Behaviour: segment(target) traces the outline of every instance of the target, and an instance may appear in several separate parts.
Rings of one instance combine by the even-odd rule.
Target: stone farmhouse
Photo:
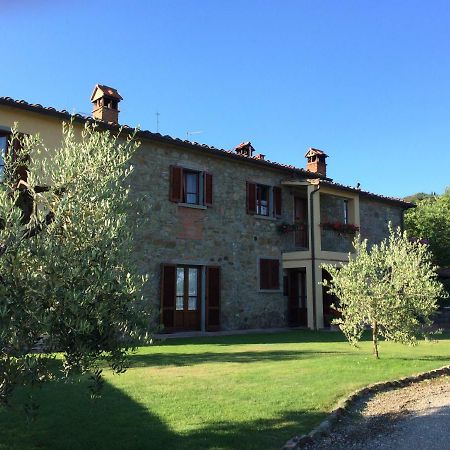
[[[142,142],[133,160],[135,169],[130,180],[132,192],[145,192],[150,197],[148,226],[139,230],[139,247],[134,250],[142,271],[149,274],[145,295],[155,311],[155,322],[160,323],[166,331],[194,330],[203,331],[299,326],[317,329],[329,326],[332,313],[330,306],[332,300],[320,283],[327,275],[321,267],[323,263],[337,263],[346,261],[355,231],[372,243],[380,242],[387,234],[389,220],[395,226],[402,226],[404,213],[412,204],[336,183],[327,176],[327,154],[311,147],[306,154],[306,169],[270,162],[261,154],[256,154],[250,142],[244,142],[232,150],[224,150],[147,131],[138,131],[137,138]],[[97,121],[99,129],[119,131],[119,103],[122,99],[116,89],[97,84],[92,94],[93,114],[89,117],[0,96],[0,148],[8,151],[8,136],[15,121],[19,124],[19,132],[40,134],[48,148],[57,148],[61,141],[61,122],[73,119],[75,126],[81,128],[86,121]],[[0,172],[4,162],[0,156]],[[132,131],[126,125],[123,132]]]

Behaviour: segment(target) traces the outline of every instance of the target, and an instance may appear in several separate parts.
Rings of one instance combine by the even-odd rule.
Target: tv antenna
[[[201,134],[205,131],[202,130],[198,130],[200,131],[187,131],[186,134],[187,139],[189,140],[189,136],[200,134]]]
[[[160,114],[158,111],[155,113],[156,117],[156,132],[159,133],[159,118]]]

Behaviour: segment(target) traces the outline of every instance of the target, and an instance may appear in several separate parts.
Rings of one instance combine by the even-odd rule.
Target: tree
[[[62,373],[94,371],[92,390],[95,394],[101,385],[100,361],[107,361],[115,373],[123,372],[127,365],[127,355],[145,333],[147,320],[141,292],[146,279],[139,274],[132,256],[134,230],[139,224],[140,218],[131,214],[138,202],[132,200],[126,181],[132,170],[130,158],[139,145],[131,137],[121,140],[107,132],[98,132],[93,125],[87,124],[79,136],[71,124],[64,124],[61,148],[55,152],[46,149],[39,136],[19,136],[15,130],[8,148],[21,151],[9,151],[5,158],[4,184],[0,184],[0,403],[7,404],[15,387],[19,385],[37,385],[55,376],[52,351],[63,352]],[[30,350],[41,338],[45,339],[45,353],[34,353]]]
[[[418,192],[418,193],[407,196],[403,198],[403,200],[409,202],[416,203],[422,200],[427,198],[431,198],[435,196],[437,194],[433,193],[429,193],[431,194],[420,192]]]
[[[355,255],[349,255],[349,261],[341,267],[326,264],[324,268],[332,275],[331,282],[323,282],[332,294],[336,295],[339,301],[335,307],[342,317],[335,320],[352,345],[357,343],[366,327],[370,327],[372,331],[374,357],[379,358],[378,347],[379,337],[405,344],[415,344],[418,337],[426,335],[426,330],[431,324],[430,315],[437,310],[437,298],[443,294],[442,286],[436,280],[436,273],[431,261],[432,256],[425,245],[417,241],[411,241],[406,233],[390,228],[390,237],[368,250],[366,240],[361,242],[358,237],[354,240]]]
[[[436,264],[442,267],[446,267],[450,266],[450,188],[447,188],[442,195],[428,197],[418,201],[417,207],[409,210],[405,216],[405,225],[410,235],[422,239],[427,239],[430,249],[434,255]]]

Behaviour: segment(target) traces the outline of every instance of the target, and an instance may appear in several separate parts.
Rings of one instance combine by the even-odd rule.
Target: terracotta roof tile
[[[98,89],[104,94],[110,97],[114,98],[118,100],[123,100],[123,99],[115,88],[110,87],[105,85],[97,84],[94,88],[93,92],[91,96],[91,101],[93,101],[95,93],[96,93],[97,89]]]
[[[331,180],[320,180],[317,184],[328,186],[326,185],[349,191],[358,193],[362,196],[370,197],[371,198],[375,198],[381,201],[387,201],[393,203],[402,204],[407,208],[411,208],[417,206],[413,203],[407,202],[399,198],[386,196],[379,194],[375,194],[368,191],[361,190],[360,188],[356,188],[351,186],[345,185],[335,182]]]
[[[136,136],[140,139],[147,139],[162,142],[168,144],[174,144],[189,148],[207,152],[219,156],[223,156],[231,159],[249,162],[259,165],[290,172],[290,174],[299,175],[306,178],[315,179],[321,184],[327,185],[348,191],[357,192],[361,195],[380,200],[403,205],[404,207],[409,208],[414,207],[414,204],[394,197],[389,197],[373,193],[349,186],[337,183],[316,173],[291,165],[241,155],[232,150],[221,149],[211,146],[156,133],[146,130],[139,130]],[[46,107],[39,104],[31,104],[23,100],[16,100],[9,97],[0,97],[0,104],[46,114],[65,120],[69,120],[73,119],[79,122],[88,122],[100,124],[103,128],[118,131],[121,129],[132,132],[134,128],[127,125],[119,125],[93,119],[92,117],[79,114],[71,114],[66,110],[57,110],[52,107]],[[239,145],[244,146],[251,143],[245,142]],[[320,149],[309,149],[323,153]]]
[[[307,157],[317,155],[322,155],[326,157],[328,157],[328,155],[324,152],[322,150],[311,147],[305,154],[304,156]]]
[[[208,145],[172,137],[168,135],[164,135],[146,130],[139,130],[136,135],[138,139],[147,139],[168,144],[176,144],[188,148],[195,149],[231,159],[250,162],[256,165],[263,166],[284,171],[289,171],[291,175],[294,174],[307,178],[325,178],[318,174],[297,167],[267,160],[258,159],[237,154],[234,150],[221,149]],[[71,114],[66,110],[57,110],[52,107],[46,107],[39,104],[32,104],[22,100],[16,100],[9,97],[0,97],[0,104],[23,109],[56,117],[63,120],[69,120],[73,119],[78,122],[86,122],[97,123],[106,129],[117,131],[121,129],[128,131],[134,130],[134,128],[127,125],[115,124],[94,119],[90,116],[86,116],[79,114]]]

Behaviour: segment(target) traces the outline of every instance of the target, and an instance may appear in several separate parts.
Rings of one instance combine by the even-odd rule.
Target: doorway
[[[200,268],[191,266],[182,266],[176,268],[176,290],[175,313],[174,321],[175,328],[187,330],[200,330],[201,324],[201,298],[200,294],[201,278]]]
[[[306,274],[306,268],[300,268],[296,269],[289,269],[287,277],[288,311],[288,322],[289,326],[307,326],[307,297]]]
[[[340,315],[338,311],[331,306],[338,304],[338,298],[334,295],[329,292],[327,287],[323,286],[322,288],[323,308],[323,320],[325,328],[329,328],[332,324],[333,319],[338,318]],[[331,281],[332,278],[328,271],[322,268],[322,281]]]
[[[221,269],[217,266],[200,266],[177,264],[163,264],[161,266],[161,323],[164,327],[164,332],[183,331],[216,331],[220,329],[221,306]]]

